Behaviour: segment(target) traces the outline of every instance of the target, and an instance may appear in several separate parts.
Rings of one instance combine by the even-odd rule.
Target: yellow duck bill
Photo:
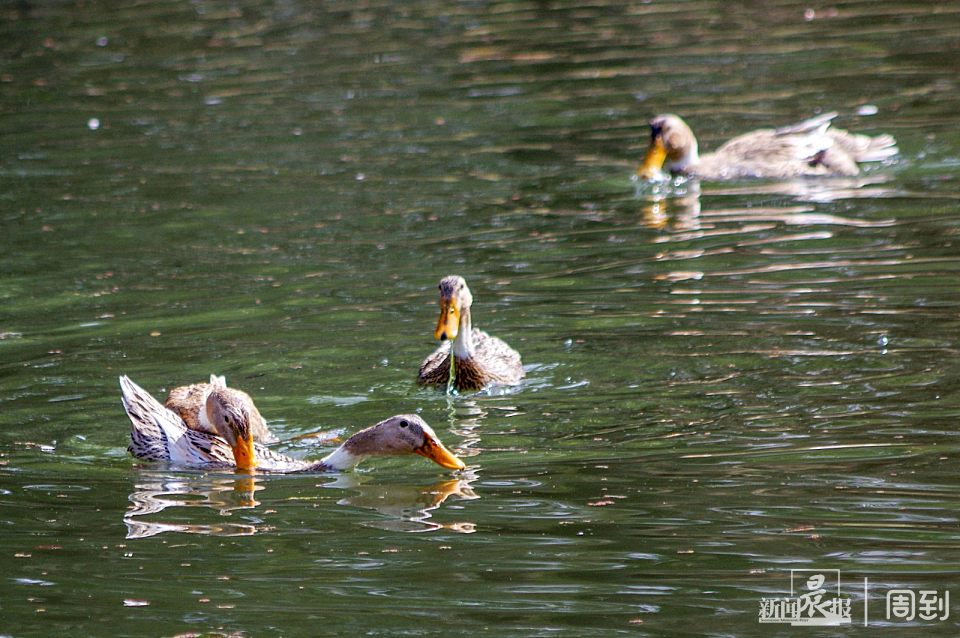
[[[242,470],[252,470],[256,469],[256,457],[254,447],[253,437],[249,436],[246,438],[237,438],[235,443],[232,448],[237,469]]]
[[[461,313],[454,300],[450,299],[441,299],[441,310],[435,332],[435,339],[440,340],[454,340],[458,335]]]
[[[422,446],[414,450],[416,454],[420,455],[431,460],[441,466],[447,469],[458,470],[462,470],[466,467],[465,463],[444,446],[440,441],[433,439],[427,439]]]
[[[662,140],[658,137],[653,139],[644,159],[637,171],[637,174],[640,178],[649,180],[657,178],[661,174],[662,168],[667,157],[667,151]]]

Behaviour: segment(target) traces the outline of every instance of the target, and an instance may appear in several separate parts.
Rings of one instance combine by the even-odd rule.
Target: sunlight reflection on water
[[[756,622],[759,596],[781,593],[786,568],[830,565],[848,574],[920,587],[953,589],[958,555],[955,464],[958,238],[956,37],[960,12],[946,3],[851,2],[823,9],[785,0],[758,7],[703,0],[672,3],[368,3],[345,5],[162,3],[10,6],[0,24],[6,155],[0,163],[0,300],[0,421],[0,551],[11,561],[0,591],[9,632],[27,636],[63,631],[133,635],[317,633],[319,627],[344,634],[568,635],[770,635]],[[169,385],[206,377],[213,368],[248,387],[285,441],[343,423],[372,423],[400,411],[419,412],[471,466],[460,478],[389,461],[337,477],[232,476],[143,469],[126,456],[127,428],[113,384],[121,372]],[[670,109],[699,123],[704,150],[749,129],[792,122],[816,110],[838,110],[851,129],[893,134],[902,148],[897,162],[846,179],[644,185],[630,179],[649,138],[648,117]],[[461,272],[477,288],[476,322],[520,350],[529,378],[515,388],[450,397],[415,387],[416,366],[434,346],[436,280],[448,272]],[[955,626],[924,625],[925,635],[953,636]],[[287,447],[315,447],[309,436]]]

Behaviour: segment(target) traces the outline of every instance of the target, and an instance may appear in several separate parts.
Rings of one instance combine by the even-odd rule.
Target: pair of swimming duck
[[[397,415],[353,435],[342,446],[319,461],[305,462],[272,451],[262,445],[274,439],[248,394],[227,387],[224,378],[211,376],[210,383],[174,388],[164,406],[125,376],[120,378],[124,406],[133,424],[130,451],[137,457],[191,467],[294,472],[340,471],[354,466],[368,455],[420,454],[449,469],[461,470],[466,466],[441,443],[429,425],[416,415]],[[884,160],[898,153],[895,141],[890,135],[866,136],[830,127],[837,113],[828,113],[786,127],[753,131],[730,140],[711,153],[700,155],[697,141],[690,127],[678,115],[660,115],[651,120],[651,143],[637,174],[645,180],[660,179],[664,168],[671,174],[706,179],[778,178],[857,175],[860,163]],[[452,387],[462,391],[480,389],[491,383],[517,384],[524,375],[519,354],[501,340],[471,326],[472,294],[461,276],[449,276],[440,281],[440,315],[434,335],[444,343],[421,364],[418,379],[420,384]]]
[[[276,472],[324,472],[350,469],[369,455],[421,455],[448,469],[462,470],[466,465],[444,446],[430,426],[417,415],[396,415],[353,435],[332,453],[317,461],[307,462],[277,453],[263,445],[276,441],[248,393],[226,386],[225,378],[212,375],[209,382],[173,388],[164,406],[126,376],[120,377],[123,405],[132,423],[130,452],[138,458],[192,468],[254,470]],[[480,389],[491,383],[517,384],[524,374],[519,354],[501,340],[473,327],[471,317],[472,295],[463,277],[449,276],[440,281],[440,314],[434,336],[445,342],[421,364],[418,380],[422,385],[451,386],[461,391]]]
[[[199,469],[233,469],[288,473],[341,471],[352,468],[367,456],[417,454],[425,457],[448,469],[462,470],[466,465],[442,444],[431,427],[416,415],[396,415],[353,435],[334,451],[318,461],[302,461],[270,450],[264,444],[276,440],[263,421],[249,395],[214,379],[207,383],[175,388],[164,406],[126,376],[120,376],[123,405],[132,423],[130,452],[138,458],[150,461],[164,461],[180,467]]]

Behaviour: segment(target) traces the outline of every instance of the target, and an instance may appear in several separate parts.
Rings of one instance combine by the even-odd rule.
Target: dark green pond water
[[[956,636],[960,609],[960,364],[960,74],[960,4],[943,2],[365,2],[4,2],[0,13],[0,636],[342,635],[347,636]],[[470,465],[460,476],[418,459],[374,460],[343,476],[240,476],[183,472],[137,464],[126,452],[129,424],[120,404],[117,376],[125,373],[156,394],[213,373],[250,392],[291,455],[317,458],[323,446],[288,440],[319,429],[350,432],[395,413],[418,411]],[[656,112],[676,111],[693,124],[704,150],[751,128],[781,125],[831,109],[849,130],[893,133],[902,150],[896,162],[848,180],[705,184],[699,193],[657,195],[630,180]],[[522,352],[528,378],[516,389],[451,397],[414,385],[418,364],[434,347],[438,280],[452,272],[465,276],[474,291],[474,321]],[[851,625],[830,629],[759,623],[763,599],[791,597],[791,570],[840,571],[842,596],[852,607]],[[950,593],[947,618],[887,614],[888,593],[897,589]]]

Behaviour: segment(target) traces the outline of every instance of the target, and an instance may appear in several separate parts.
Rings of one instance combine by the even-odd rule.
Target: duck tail
[[[857,155],[857,161],[864,162],[882,161],[896,155],[899,151],[894,138],[888,134],[882,134],[873,137],[863,136],[867,137],[868,143],[865,149]]]
[[[828,132],[833,143],[854,159],[857,163],[883,161],[899,153],[894,137],[888,134],[882,134],[874,136],[850,133],[841,129],[831,128]]]
[[[180,418],[162,405],[148,392],[142,388],[124,374],[119,379],[122,403],[132,425],[130,436],[131,440],[128,449],[132,455],[142,459],[155,461],[168,460],[170,455],[167,445],[168,439],[178,439],[186,429]]]

